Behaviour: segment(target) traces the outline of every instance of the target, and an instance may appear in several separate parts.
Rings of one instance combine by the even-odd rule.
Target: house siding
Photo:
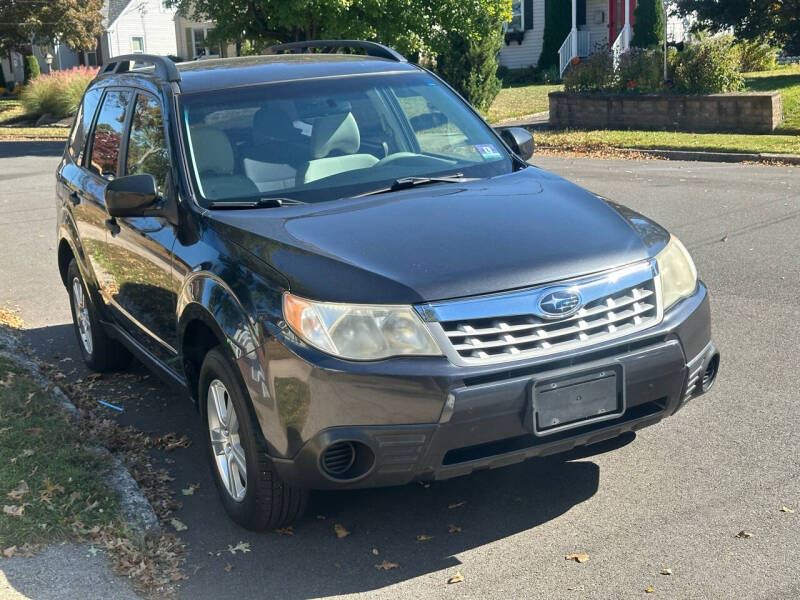
[[[111,56],[134,53],[131,37],[144,37],[144,51],[149,54],[166,55],[174,55],[178,54],[174,24],[175,10],[171,8],[163,9],[161,0],[133,0],[112,25],[107,33],[108,39],[108,47]]]
[[[608,0],[586,0],[586,24],[579,26],[580,30],[590,32],[590,48],[594,51],[608,47]]]
[[[501,65],[510,68],[521,68],[537,65],[542,48],[545,19],[545,0],[533,0],[533,28],[524,32],[525,36],[521,44],[511,41],[508,45],[504,44],[499,53],[499,61]]]

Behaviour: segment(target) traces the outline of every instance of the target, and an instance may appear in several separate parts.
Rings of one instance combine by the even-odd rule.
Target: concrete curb
[[[785,163],[796,165],[800,165],[800,155],[788,155],[768,153],[737,153],[650,149],[629,148],[608,146],[609,150],[619,153],[626,153],[656,157],[668,160],[685,161],[737,163],[750,162]],[[571,151],[562,147],[541,145],[536,148],[554,151]]]
[[[119,496],[120,506],[124,521],[135,535],[160,535],[161,529],[155,511],[130,473],[123,463],[102,446],[90,446],[89,450],[109,460],[110,468],[107,478],[109,485],[115,489]],[[19,350],[19,344],[15,338],[0,330],[0,342],[6,349],[0,349],[0,355],[26,370],[38,385],[49,392],[54,403],[71,417],[77,420],[82,418],[77,408],[58,385],[42,375],[37,364],[24,356]]]

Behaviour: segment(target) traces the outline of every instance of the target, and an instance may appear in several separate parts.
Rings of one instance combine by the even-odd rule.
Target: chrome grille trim
[[[655,261],[642,261],[632,265],[589,276],[507,293],[420,305],[416,308],[452,363],[459,365],[487,364],[548,355],[589,346],[643,330],[660,322],[663,316],[660,284]],[[562,319],[555,319],[539,310],[539,301],[555,289],[563,289],[579,293],[584,302],[578,312]]]

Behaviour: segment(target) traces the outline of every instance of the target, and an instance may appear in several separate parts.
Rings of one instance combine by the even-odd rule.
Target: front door
[[[608,11],[609,47],[613,45],[625,24],[625,0],[608,0],[609,4]],[[630,23],[631,28],[635,22],[634,12],[637,5],[637,0],[628,0],[630,4]]]
[[[110,284],[108,298],[109,307],[117,322],[154,356],[167,364],[171,364],[177,355],[176,326],[176,298],[172,275],[172,249],[176,238],[174,229],[166,219],[158,217],[130,217],[116,219],[116,227],[108,233],[106,252]],[[123,145],[120,169],[120,176],[147,173],[155,178],[159,191],[163,195],[172,193],[169,183],[169,154],[167,149],[161,104],[157,97],[138,90],[132,101],[133,106],[128,135]]]

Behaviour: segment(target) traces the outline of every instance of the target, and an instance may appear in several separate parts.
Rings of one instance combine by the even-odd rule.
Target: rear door
[[[174,227],[163,217],[129,217],[116,219],[116,227],[111,229],[106,239],[106,270],[109,307],[118,323],[154,356],[169,365],[177,355],[176,326],[176,294],[172,276],[172,250],[176,237]],[[149,174],[155,178],[160,194],[170,202],[175,201],[170,180],[170,160],[160,99],[148,92],[135,90],[131,103],[131,119],[124,133],[120,161],[120,175]]]

